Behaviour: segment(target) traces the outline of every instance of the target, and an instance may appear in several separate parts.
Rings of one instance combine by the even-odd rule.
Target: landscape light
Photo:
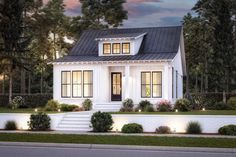
[[[58,109],[58,112],[61,112],[61,109]]]
[[[141,109],[137,110],[140,112],[141,112]]]
[[[175,112],[178,112],[178,109],[176,109]]]
[[[38,109],[36,107],[34,111],[37,112],[38,112]]]
[[[202,108],[202,111],[205,111],[205,108]]]

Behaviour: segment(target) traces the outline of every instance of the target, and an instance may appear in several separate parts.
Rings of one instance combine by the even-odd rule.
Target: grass
[[[51,134],[40,134],[20,133],[0,133],[0,141],[23,142],[32,142],[55,143],[64,143],[87,144],[100,144],[123,145],[133,145],[156,146],[167,146],[190,147],[205,147],[226,148],[236,148],[236,139],[230,138],[216,138],[188,137],[170,137],[136,136],[130,136],[108,135],[85,135]]]
[[[139,114],[143,115],[141,114],[157,115],[159,114],[160,115],[236,115],[236,110],[209,110],[203,111],[199,110],[197,111],[181,112],[113,112],[110,114]]]
[[[0,113],[35,113],[34,108],[23,108],[13,109],[4,107],[0,107]],[[57,113],[59,112],[51,111],[44,111],[47,113]],[[38,108],[38,111],[42,111],[42,109]]]

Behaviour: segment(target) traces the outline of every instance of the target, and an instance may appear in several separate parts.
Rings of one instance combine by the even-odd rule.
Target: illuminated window
[[[83,71],[83,97],[93,97],[93,72],[91,71]]]
[[[146,98],[150,98],[151,96],[151,72],[142,72],[141,75],[141,97]]]
[[[62,71],[61,80],[62,78],[61,83],[61,97],[70,97],[71,95],[71,72],[69,71]]]
[[[82,97],[82,72],[80,71],[73,71],[72,74],[72,96],[75,97]]]
[[[119,54],[120,52],[120,44],[118,43],[113,43],[112,46],[113,52],[111,53],[115,54]]]
[[[111,44],[109,43],[104,43],[103,46],[103,54],[110,54],[111,52]]]
[[[125,54],[129,54],[130,52],[130,43],[123,43],[122,46],[122,53]]]
[[[152,72],[152,97],[155,98],[162,97],[162,73],[160,72]]]
[[[144,98],[149,98],[153,97],[154,98],[158,98],[162,97],[162,73],[160,72],[141,72],[141,97]]]

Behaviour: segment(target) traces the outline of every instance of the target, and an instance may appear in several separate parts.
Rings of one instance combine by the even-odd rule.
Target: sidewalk
[[[187,134],[157,134],[151,133],[133,134],[115,133],[114,132],[104,133],[85,132],[71,131],[37,131],[12,131],[0,130],[0,133],[21,133],[38,134],[68,134],[85,135],[100,135],[107,136],[105,135],[114,136],[148,136],[171,137],[186,137],[203,138],[235,138],[236,140],[236,136],[232,136],[218,135],[211,135],[201,134],[197,135]]]
[[[143,146],[123,145],[112,145],[92,144],[78,144],[50,143],[44,143],[26,142],[0,142],[0,147],[32,147],[44,147],[63,148],[73,148],[92,149],[107,149],[126,150],[139,150],[158,151],[164,151],[183,152],[196,152],[219,153],[225,153],[236,154],[236,149],[234,148],[212,148],[188,147],[179,147],[159,146]]]

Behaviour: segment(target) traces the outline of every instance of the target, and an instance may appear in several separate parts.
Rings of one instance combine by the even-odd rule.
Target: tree
[[[111,27],[116,27],[121,26],[124,19],[127,19],[127,10],[126,12],[123,8],[123,4],[125,3],[125,0],[80,0],[81,5],[82,3],[82,8],[83,20],[86,24],[88,28],[95,28],[97,29]]]
[[[23,0],[10,0],[12,1],[5,0],[1,0],[0,3],[0,25],[1,45],[1,49],[0,56],[1,66],[3,66],[5,71],[3,72],[8,74],[9,80],[9,103],[11,103],[12,97],[13,72],[18,67],[22,68],[26,68],[27,63],[27,59],[25,55],[27,51],[27,47],[29,43],[29,39],[25,37],[23,33],[25,28],[23,24],[23,13],[25,5],[25,1]]]

